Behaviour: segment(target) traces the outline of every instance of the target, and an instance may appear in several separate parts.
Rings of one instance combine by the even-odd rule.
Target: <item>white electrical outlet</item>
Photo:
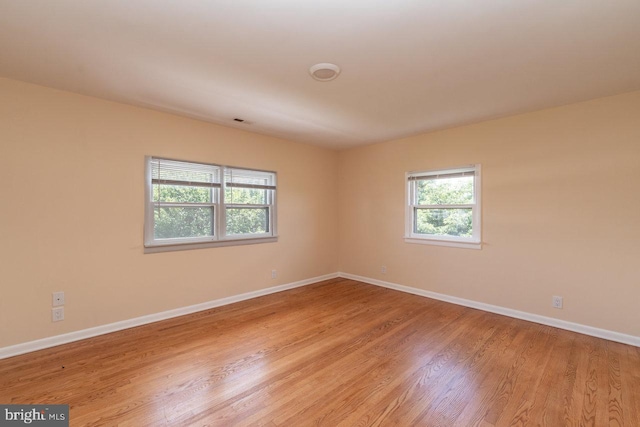
[[[552,299],[552,305],[554,308],[561,309],[563,308],[563,297],[559,296],[553,296]]]
[[[64,320],[64,307],[55,307],[57,308],[52,308],[52,322],[56,322]]]
[[[271,273],[271,278],[273,279],[277,278],[277,270],[273,269]]]
[[[52,305],[55,307],[59,306],[63,306],[65,303],[65,299],[64,292],[53,292],[53,296]]]
[[[381,272],[382,274],[386,274],[387,270],[387,267],[385,266],[381,266]]]

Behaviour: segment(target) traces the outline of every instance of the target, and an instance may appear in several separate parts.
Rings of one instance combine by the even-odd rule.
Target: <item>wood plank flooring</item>
[[[640,426],[640,348],[629,346],[344,279],[334,279],[313,285],[0,361],[0,403],[70,403],[71,426],[500,426]]]

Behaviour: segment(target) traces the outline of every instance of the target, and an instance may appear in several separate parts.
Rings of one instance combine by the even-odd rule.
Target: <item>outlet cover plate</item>
[[[55,307],[57,308],[52,308],[52,322],[56,322],[64,320],[64,307]]]
[[[559,296],[553,296],[552,299],[552,305],[554,308],[561,309],[563,308],[563,297]]]
[[[52,297],[53,295],[52,304],[55,307],[59,306],[63,306],[65,303],[65,297],[64,292],[53,292]]]

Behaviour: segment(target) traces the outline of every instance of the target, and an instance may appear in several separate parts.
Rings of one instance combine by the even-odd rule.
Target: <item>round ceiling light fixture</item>
[[[333,80],[339,76],[341,69],[337,65],[330,63],[318,63],[309,68],[309,72],[312,77],[316,80],[324,82]]]

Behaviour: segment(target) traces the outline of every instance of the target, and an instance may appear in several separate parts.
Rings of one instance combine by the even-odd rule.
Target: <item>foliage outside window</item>
[[[407,200],[406,231],[405,240],[414,243],[424,243],[441,244],[455,246],[478,247],[481,241],[480,232],[480,165],[459,168],[433,171],[411,172],[407,174]]]
[[[194,244],[201,246],[218,246],[236,243],[241,244],[274,241],[275,235],[276,172],[263,171],[208,164],[179,161],[152,157],[147,157],[145,247],[155,247]]]

